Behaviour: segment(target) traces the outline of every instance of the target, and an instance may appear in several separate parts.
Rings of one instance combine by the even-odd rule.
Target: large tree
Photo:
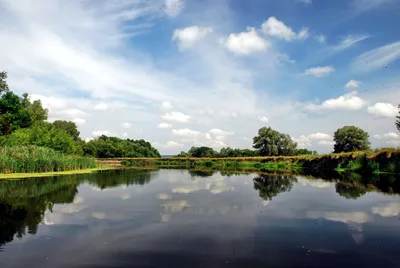
[[[399,112],[399,116],[395,117],[397,118],[396,122],[396,126],[399,132],[400,130],[400,111]],[[400,104],[398,107],[399,109],[400,110]]]
[[[334,134],[334,142],[335,140],[334,151],[336,153],[345,152],[349,152],[361,150],[365,150],[370,149],[369,134],[363,130],[357,127],[353,126],[345,126],[337,130]]]
[[[32,124],[32,120],[28,112],[23,105],[22,99],[11,91],[6,91],[0,98],[0,135],[9,135],[13,131],[17,129],[22,128],[30,127]]]
[[[291,138],[288,134],[283,134],[278,132],[274,130],[270,127],[264,127],[258,130],[258,136],[253,137],[253,147],[259,150],[261,156],[267,156],[288,155],[294,155],[297,145]]]
[[[57,120],[53,122],[53,124],[54,126],[67,132],[74,140],[78,140],[79,138],[80,133],[78,130],[77,126],[74,122],[62,120]]]

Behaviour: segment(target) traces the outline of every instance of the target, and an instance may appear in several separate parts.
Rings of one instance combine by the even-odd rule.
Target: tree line
[[[150,143],[144,140],[121,139],[116,137],[108,137],[104,135],[87,142],[81,139],[79,130],[74,122],[62,120],[57,120],[53,122],[47,122],[48,118],[48,110],[43,107],[40,100],[31,101],[30,96],[25,92],[21,97],[11,91],[6,81],[8,73],[0,72],[0,146],[5,147],[24,146],[33,145],[50,148],[63,153],[81,156],[90,156],[100,158],[127,157],[160,157],[158,150],[152,147]]]

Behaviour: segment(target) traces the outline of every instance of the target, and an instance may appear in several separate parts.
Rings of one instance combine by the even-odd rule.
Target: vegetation
[[[400,132],[400,111],[399,112],[399,116],[396,116],[397,119],[395,124],[399,132]],[[400,105],[397,107],[400,109]]]
[[[334,142],[335,140],[334,151],[335,153],[348,152],[367,150],[370,148],[369,135],[368,133],[357,127],[353,126],[346,126],[339,129],[334,133]]]
[[[259,151],[261,156],[283,156],[294,155],[297,144],[292,141],[291,137],[287,134],[283,134],[278,132],[274,130],[270,127],[264,127],[258,130],[258,135],[253,138],[253,147]]]
[[[0,173],[6,173],[4,174],[15,173],[51,172],[59,171],[78,170],[92,168],[96,168],[97,166],[96,162],[92,159],[84,157],[67,156],[49,148],[30,146],[17,146],[15,147],[4,147],[0,149]]]

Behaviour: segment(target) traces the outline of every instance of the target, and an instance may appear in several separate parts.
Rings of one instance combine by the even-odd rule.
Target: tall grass
[[[6,174],[13,173],[24,173],[47,172],[78,170],[92,168],[96,168],[97,165],[94,159],[86,158],[87,157],[69,156],[65,155],[59,152],[45,147],[29,146],[17,146],[13,147],[6,147],[0,148],[0,173]]]

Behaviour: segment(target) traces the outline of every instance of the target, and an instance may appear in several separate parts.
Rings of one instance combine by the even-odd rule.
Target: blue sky
[[[218,149],[225,146],[251,148],[252,138],[261,126],[268,126],[291,135],[301,147],[326,152],[332,151],[332,135],[336,129],[345,125],[355,125],[367,130],[373,147],[400,146],[400,138],[394,124],[400,101],[400,34],[396,26],[400,24],[400,1],[394,0],[285,0],[281,1],[255,0],[248,1],[232,0],[125,0],[27,1],[0,0],[0,68],[8,72],[10,88],[19,93],[28,92],[35,99],[40,99],[49,110],[49,120],[62,119],[77,122],[84,140],[104,134],[122,137],[147,139],[165,155],[189,149],[193,145],[205,145]]]

